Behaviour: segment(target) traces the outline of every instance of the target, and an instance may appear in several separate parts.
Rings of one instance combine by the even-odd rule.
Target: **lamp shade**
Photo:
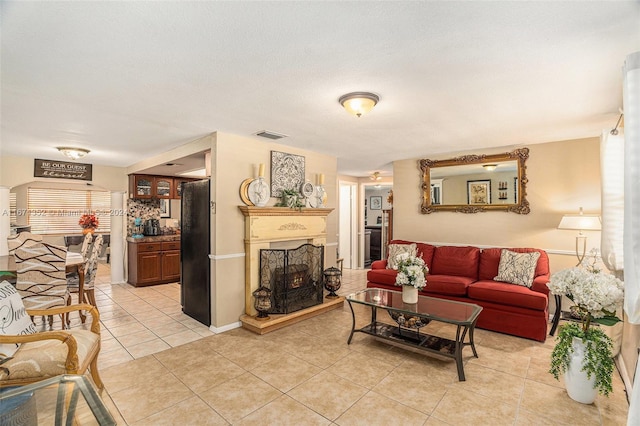
[[[577,230],[584,230],[597,231],[601,230],[601,221],[599,215],[571,214],[567,214],[562,217],[560,224],[558,225],[558,229]]]

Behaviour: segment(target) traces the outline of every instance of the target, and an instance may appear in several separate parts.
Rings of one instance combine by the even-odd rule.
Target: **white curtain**
[[[624,186],[625,190],[624,241],[624,271],[625,293],[625,311],[631,323],[640,324],[640,192],[637,187],[640,180],[640,52],[635,52],[627,57],[623,71],[624,82],[623,87],[624,123],[625,131],[625,161],[624,166],[625,182]]]
[[[601,136],[600,153],[600,164],[602,180],[601,196],[602,200],[601,214],[602,218],[601,243],[601,252],[603,264],[621,280],[624,265],[623,258],[624,212],[624,139],[623,132],[620,128],[618,135],[611,135],[609,130],[604,130]]]
[[[640,193],[637,186],[640,181],[640,52],[635,52],[627,57],[623,70],[623,100],[625,136],[625,158],[624,171],[625,177],[624,256],[625,310],[630,322],[636,324],[640,323]],[[640,425],[640,363],[637,363],[630,403],[627,425]]]

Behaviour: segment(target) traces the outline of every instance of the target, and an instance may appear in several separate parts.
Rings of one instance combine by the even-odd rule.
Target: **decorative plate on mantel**
[[[258,207],[264,207],[269,200],[270,196],[270,192],[268,183],[262,178],[258,178],[253,180],[248,187],[248,194],[249,198],[254,205]]]
[[[254,204],[249,198],[248,192],[248,188],[251,183],[255,179],[251,178],[247,178],[241,183],[239,192],[242,202],[249,206],[253,206]]]

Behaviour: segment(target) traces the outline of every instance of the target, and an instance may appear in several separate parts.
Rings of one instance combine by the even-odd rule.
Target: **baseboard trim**
[[[233,323],[229,324],[219,327],[214,327],[212,324],[209,328],[209,330],[217,334],[218,334],[238,328],[242,327],[242,323],[238,321],[238,322]]]

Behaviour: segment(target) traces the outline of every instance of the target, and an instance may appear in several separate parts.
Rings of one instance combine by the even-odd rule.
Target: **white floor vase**
[[[413,286],[406,285],[402,285],[402,299],[404,303],[410,304],[414,304],[418,302],[418,289]]]
[[[569,397],[578,402],[585,404],[592,404],[595,400],[597,396],[597,390],[595,387],[595,377],[594,375],[589,379],[586,372],[582,371],[582,365],[585,353],[585,345],[581,339],[573,337],[573,345],[574,351],[571,357],[571,361],[567,370],[564,375],[565,386]]]

